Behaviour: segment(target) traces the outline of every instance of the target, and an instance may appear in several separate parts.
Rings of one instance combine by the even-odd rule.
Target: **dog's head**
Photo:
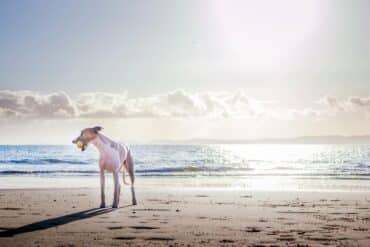
[[[84,151],[89,143],[97,137],[99,130],[100,132],[103,128],[99,126],[95,126],[97,127],[87,128],[86,128],[82,130],[80,135],[75,139],[71,142],[75,144],[79,142],[82,142],[83,146],[82,144],[81,150]]]

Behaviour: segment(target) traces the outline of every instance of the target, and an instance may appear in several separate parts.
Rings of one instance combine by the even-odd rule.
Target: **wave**
[[[356,168],[361,168],[370,169],[370,164],[362,163],[360,162],[356,164]]]
[[[209,172],[214,172],[243,171],[252,171],[252,168],[243,168],[221,167],[204,167],[184,166],[186,167],[181,167],[169,168],[169,167],[153,169],[136,169],[135,172],[137,174],[162,174],[183,173]],[[0,174],[56,174],[60,173],[65,174],[69,174],[67,173],[74,174],[72,173],[80,174],[84,173],[89,174],[93,174],[98,173],[98,170],[79,170],[75,169],[67,170],[56,170],[58,169],[52,170],[18,170],[14,169],[12,170],[0,170]]]
[[[28,171],[20,170],[2,170],[4,171],[0,171],[0,174],[5,175],[18,175],[16,174],[23,175],[30,175],[35,174],[33,175],[42,174],[72,174],[70,175],[77,174],[96,174],[100,173],[97,171],[87,170],[32,170]]]
[[[0,160],[0,164],[29,164],[33,165],[52,164],[74,164],[79,165],[86,164],[90,164],[92,163],[87,161],[73,160],[58,159],[50,158],[46,158],[44,159],[18,159],[4,160]]]
[[[270,176],[289,177],[314,178],[321,178],[325,177],[335,179],[359,179],[370,180],[370,173],[359,173],[353,172],[344,174],[342,173],[329,172],[315,173],[286,173],[264,172],[254,172],[248,173],[246,171],[251,169],[227,169],[229,170],[212,169],[188,167],[181,167],[177,168],[148,169],[139,169],[135,171],[137,176],[150,177],[176,177],[205,176],[221,176],[230,177],[234,176],[239,177],[272,177]],[[56,176],[60,175],[65,176],[92,176],[100,174],[98,170],[4,170],[0,171],[0,175],[37,175]]]
[[[187,172],[217,172],[236,171],[250,171],[254,170],[253,168],[249,168],[231,167],[216,167],[202,166],[198,167],[192,166],[185,166],[183,167],[166,167],[154,169],[138,169],[134,172],[139,173],[166,173]]]

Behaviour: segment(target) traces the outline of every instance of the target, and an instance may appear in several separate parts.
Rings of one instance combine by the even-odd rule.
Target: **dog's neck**
[[[98,150],[101,154],[104,153],[104,148],[106,145],[106,141],[105,143],[104,136],[101,134],[97,134],[96,138],[91,141],[91,145],[92,143]]]

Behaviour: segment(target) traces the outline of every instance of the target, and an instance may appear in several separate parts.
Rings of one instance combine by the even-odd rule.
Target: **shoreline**
[[[201,190],[206,189],[212,190],[213,189],[244,191],[298,191],[333,192],[357,192],[361,193],[370,192],[370,180],[366,179],[345,179],[311,178],[296,178],[281,176],[223,176],[216,177],[214,176],[199,176],[187,177],[165,176],[137,176],[136,179],[135,187],[140,188],[166,188],[197,189]],[[0,176],[0,190],[15,189],[65,189],[78,188],[82,189],[99,188],[99,176],[55,176],[51,177],[45,176]],[[112,175],[106,174],[106,187],[111,188],[113,184]],[[127,187],[127,185],[122,186]]]

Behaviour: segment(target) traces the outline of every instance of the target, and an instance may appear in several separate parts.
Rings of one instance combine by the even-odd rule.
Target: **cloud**
[[[114,94],[115,93],[93,92],[79,94],[74,100],[64,92],[58,92],[47,94],[42,94],[38,92],[26,91],[0,91],[0,116],[4,118],[12,117],[35,118],[141,118],[164,117],[195,117],[218,116],[242,116],[253,115],[254,111],[251,104],[251,99],[245,96],[242,90],[232,93],[222,92],[190,93],[179,89],[164,94],[160,94],[147,97],[128,98],[127,92]]]
[[[367,111],[370,110],[370,97],[351,96],[347,98],[341,99],[334,97],[330,96],[326,96],[317,101],[317,103],[322,105],[326,107],[326,111],[329,112],[333,113],[342,112],[357,112],[363,110]]]
[[[317,101],[317,103],[325,106],[329,108],[330,109],[338,111],[344,111],[345,109],[342,102],[340,102],[337,98],[330,96],[325,96]]]
[[[247,118],[282,119],[305,118],[320,118],[340,112],[346,112],[370,106],[370,97],[364,98],[354,96],[341,100],[335,97],[327,96],[320,99],[311,107],[300,109],[290,109],[279,106],[277,102],[260,101],[247,96],[244,90],[238,90],[234,92],[200,92],[192,93],[179,89],[170,92],[144,97],[129,98],[127,92],[119,93],[92,92],[79,94],[74,99],[64,92],[56,92],[47,94],[31,91],[12,91],[6,90],[0,91],[0,118],[68,118],[178,118],[201,117]]]
[[[363,107],[370,106],[370,97],[361,98],[361,97],[354,96],[349,98],[349,102],[353,105]]]
[[[62,92],[58,92],[49,94],[40,94],[36,92],[28,91],[11,91],[5,90],[0,92],[0,116],[10,117],[8,116],[33,117],[52,118],[59,117],[63,118],[68,117],[74,117],[76,114],[76,110],[73,102],[66,93]]]

